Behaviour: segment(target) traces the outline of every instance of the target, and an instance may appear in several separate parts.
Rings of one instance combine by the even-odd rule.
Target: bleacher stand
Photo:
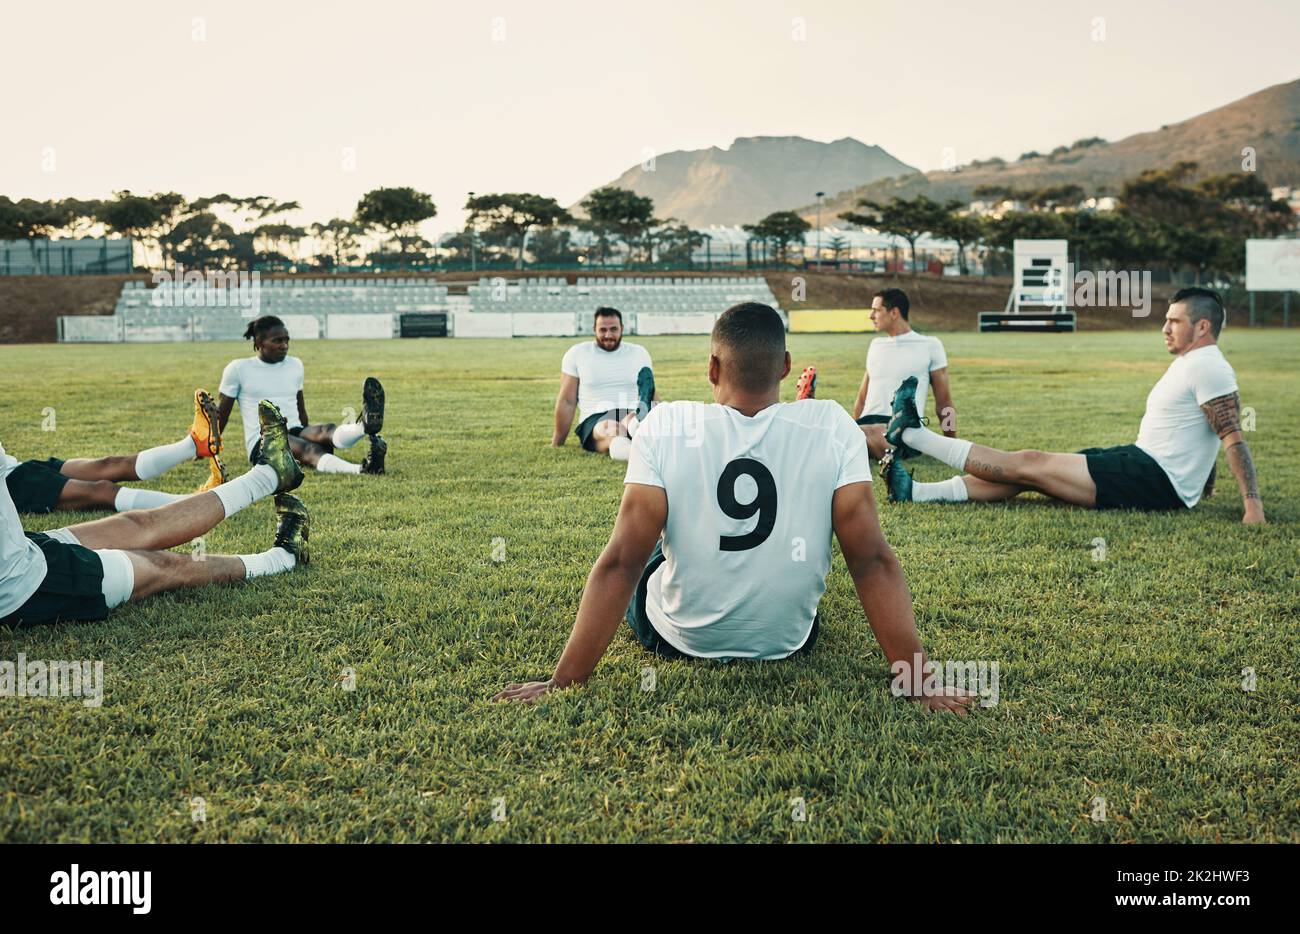
[[[637,334],[708,333],[720,312],[740,301],[759,301],[780,308],[770,288],[760,276],[654,277],[579,277],[572,286],[562,277],[507,279],[483,277],[463,295],[450,295],[447,285],[428,278],[368,278],[272,279],[236,286],[164,283],[152,288],[137,280],[124,284],[112,319],[71,316],[60,317],[59,340],[150,342],[239,339],[253,316],[270,313],[284,319],[294,338],[387,338],[406,333],[411,319],[440,319],[442,332],[457,336],[573,336],[589,332],[595,307],[612,306],[622,311],[627,332]]]

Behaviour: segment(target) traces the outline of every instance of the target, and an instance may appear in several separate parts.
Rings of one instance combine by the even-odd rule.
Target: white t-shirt
[[[297,396],[304,386],[304,365],[298,357],[287,356],[280,363],[269,364],[256,357],[240,358],[229,363],[223,373],[219,389],[220,394],[237,400],[242,418],[247,452],[251,453],[260,438],[258,403],[264,399],[270,400],[280,409],[289,428],[302,426],[298,411]]]
[[[4,480],[21,462],[14,457],[5,453],[2,445],[0,445],[0,481]]]
[[[866,372],[870,381],[862,415],[890,415],[892,411],[892,398],[903,381],[911,375],[917,378],[916,404],[918,413],[924,415],[930,380],[929,373],[947,367],[948,363],[943,345],[938,338],[924,335],[912,330],[896,337],[878,336],[869,344],[866,360]]]
[[[1199,348],[1176,357],[1148,395],[1145,412],[1140,425],[1136,445],[1155,460],[1166,473],[1179,496],[1189,508],[1197,504],[1216,460],[1220,442],[1200,406],[1213,399],[1236,392],[1238,388],[1234,372],[1216,344]]]
[[[664,640],[679,650],[700,657],[780,659],[800,648],[808,638],[831,563],[832,495],[840,486],[871,480],[865,437],[845,410],[832,400],[808,400],[771,405],[751,418],[728,406],[685,401],[660,404],[643,420],[634,437],[625,482],[663,487],[669,503],[663,546],[665,561],[647,582],[646,615]]]
[[[590,415],[614,409],[636,409],[638,405],[637,375],[643,367],[652,368],[651,358],[648,352],[640,345],[623,341],[616,351],[604,351],[594,340],[572,346],[564,355],[561,366],[562,374],[578,378],[578,421]]]
[[[37,545],[26,537],[15,506],[8,492],[7,484],[0,478],[0,618],[20,608],[36,591],[47,574],[47,565],[44,556]],[[7,455],[0,444],[0,464],[5,465],[5,475],[19,462]]]

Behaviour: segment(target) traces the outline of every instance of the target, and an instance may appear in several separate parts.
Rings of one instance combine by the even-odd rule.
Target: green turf
[[[1001,703],[966,721],[930,716],[888,694],[888,673],[838,557],[822,605],[822,641],[806,660],[734,665],[653,661],[623,629],[590,683],[529,709],[488,703],[505,681],[547,677],[570,628],[587,572],[608,534],[620,495],[621,464],[548,445],[562,340],[300,343],[312,420],[332,420],[358,403],[362,376],[379,374],[388,388],[388,477],[309,476],[299,493],[313,511],[313,565],[280,578],[168,595],[116,612],[108,622],[0,632],[0,659],[103,659],[109,686],[99,710],[70,699],[0,699],[0,840],[19,841],[706,841],[1297,841],[1300,837],[1296,522],[1300,515],[1300,414],[1294,401],[1300,334],[1230,332],[1223,343],[1257,423],[1250,435],[1270,526],[1243,528],[1235,485],[1220,461],[1219,495],[1187,516],[1098,513],[1051,505],[1036,496],[1000,506],[881,505],[882,522],[907,571],[922,636],[933,658],[998,660]],[[961,434],[998,446],[1068,449],[1133,441],[1146,394],[1169,361],[1155,332],[1138,334],[946,336]],[[19,458],[128,452],[182,436],[195,384],[214,389],[223,365],[245,349],[233,344],[26,347],[0,348],[1,442]],[[862,369],[864,336],[791,336],[795,366],[819,365],[819,396],[851,404]],[[704,337],[647,339],[663,398],[707,398]],[[210,552],[267,548],[274,518],[263,502],[207,535]],[[184,492],[204,478],[198,463],[149,484]],[[917,478],[942,479],[952,471],[922,458]],[[27,517],[30,531],[62,525],[67,517]],[[191,821],[189,799],[206,799],[207,823]],[[657,691],[641,691],[641,668],[656,667]],[[1090,820],[1092,798],[1106,798],[1108,821]],[[807,821],[791,820],[791,798],[806,799]],[[1258,672],[1255,692],[1241,689],[1244,667]],[[58,430],[42,431],[45,408],[54,407]],[[1106,539],[1106,561],[1093,561],[1093,539]],[[357,672],[354,692],[340,684],[346,667]],[[503,539],[505,561],[493,561],[494,539]],[[491,819],[499,797],[507,820]]]

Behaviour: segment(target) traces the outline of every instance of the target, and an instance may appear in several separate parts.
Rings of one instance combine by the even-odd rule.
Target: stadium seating
[[[462,295],[450,295],[448,285],[429,278],[358,278],[272,279],[233,288],[165,283],[152,288],[137,280],[123,284],[111,325],[102,320],[92,325],[71,316],[60,319],[60,341],[150,341],[233,340],[241,337],[251,317],[271,313],[286,320],[295,338],[378,338],[399,336],[403,319],[446,321],[452,337],[571,336],[589,332],[595,308],[608,305],[620,309],[630,334],[707,333],[719,313],[739,301],[759,301],[780,308],[765,280],[759,276],[651,277],[580,277],[571,286],[564,277],[511,279],[482,277]]]
[[[609,306],[620,309],[629,334],[707,333],[719,313],[740,301],[758,301],[780,308],[765,280],[759,276],[683,277],[579,277],[572,286],[562,278],[529,278],[518,280],[480,278],[478,284],[469,286],[470,313],[508,313],[512,315],[545,316],[549,324],[529,323],[514,326],[514,334],[569,334],[587,333],[591,326],[591,317],[596,307]]]

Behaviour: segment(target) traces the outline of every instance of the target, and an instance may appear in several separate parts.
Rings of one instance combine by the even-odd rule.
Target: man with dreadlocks
[[[364,381],[362,413],[356,422],[343,424],[309,422],[303,393],[304,367],[300,359],[288,354],[290,335],[283,321],[276,316],[266,315],[251,321],[243,337],[253,340],[254,356],[237,359],[227,365],[221,379],[218,405],[220,428],[224,430],[234,405],[239,402],[250,463],[258,463],[259,447],[258,403],[264,399],[273,402],[284,414],[287,421],[290,447],[297,462],[323,473],[384,474],[387,444],[379,434],[383,424],[385,395],[383,387],[377,379],[369,377]],[[369,452],[359,465],[335,455],[335,450],[350,448],[364,437],[369,437]]]

